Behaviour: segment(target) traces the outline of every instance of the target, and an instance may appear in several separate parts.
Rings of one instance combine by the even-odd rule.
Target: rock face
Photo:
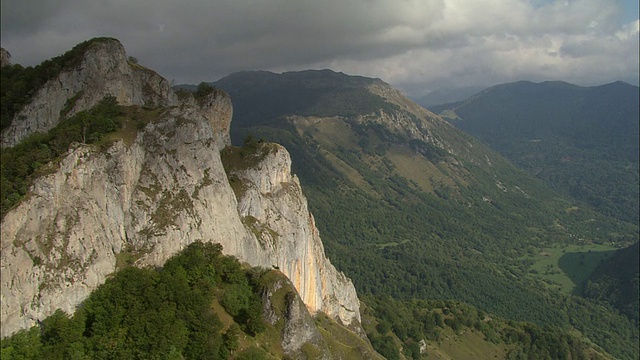
[[[67,117],[94,106],[106,95],[114,95],[121,105],[142,105],[151,107],[173,105],[177,104],[177,99],[171,88],[170,83],[153,71],[138,65],[128,63],[124,47],[117,40],[107,39],[92,44],[85,53],[79,65],[70,71],[63,72],[55,79],[46,83],[35,95],[32,102],[23,108],[14,118],[11,126],[2,132],[2,147],[13,146],[34,132],[45,132],[54,127],[62,117]]]
[[[0,67],[11,65],[11,64],[10,60],[11,56],[8,51],[3,48],[0,48]]]
[[[313,218],[307,207],[307,201],[303,194],[297,177],[291,174],[291,160],[289,154],[283,147],[276,144],[259,144],[256,153],[252,156],[258,158],[252,166],[242,169],[228,169],[232,179],[238,179],[241,183],[241,190],[236,192],[238,199],[238,211],[244,222],[257,237],[262,249],[271,254],[272,264],[290,278],[302,299],[311,312],[322,311],[348,325],[354,320],[360,321],[359,302],[352,283],[343,273],[337,271],[324,255],[324,248]]]
[[[60,104],[82,90],[73,110],[86,109],[107,94],[116,96],[123,104],[153,104],[164,108],[157,118],[135,133],[135,141],[129,145],[120,139],[104,150],[85,145],[75,145],[50,173],[37,179],[22,203],[5,215],[1,225],[1,302],[2,338],[45,318],[59,308],[70,314],[99,285],[120,266],[124,257],[135,258],[137,266],[159,266],[189,243],[200,240],[222,243],[224,251],[254,266],[279,267],[291,280],[310,313],[322,311],[359,331],[359,302],[352,283],[326,259],[321,241],[297,179],[290,172],[290,158],[285,149],[274,144],[263,144],[270,152],[247,167],[234,173],[242,182],[245,192],[236,196],[222,165],[220,150],[229,145],[229,126],[232,112],[230,99],[225,93],[215,92],[202,99],[189,98],[179,102],[164,79],[146,70],[141,72],[129,66],[118,42],[91,48],[85,55],[82,68],[61,74],[59,78],[47,83],[30,104],[16,117],[27,116],[9,129],[6,145],[15,144],[31,131],[44,131],[58,121]],[[145,94],[144,88],[155,89]]]
[[[272,273],[270,277],[275,278],[265,289],[262,297],[263,301],[265,320],[281,330],[282,339],[281,343],[284,353],[291,358],[298,359],[308,358],[304,352],[305,345],[307,352],[315,352],[315,359],[328,359],[332,358],[326,342],[320,333],[312,317],[302,301],[290,280],[283,276]]]

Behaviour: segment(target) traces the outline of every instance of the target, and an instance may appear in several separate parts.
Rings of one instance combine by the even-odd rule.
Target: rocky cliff
[[[4,48],[0,48],[0,67],[8,66],[11,65],[11,61],[10,60],[11,56],[8,51],[7,52]]]
[[[106,39],[92,42],[78,63],[72,68],[61,73],[38,90],[32,101],[17,113],[10,127],[3,130],[1,140],[2,147],[13,146],[34,132],[45,132],[53,127],[62,119],[93,107],[106,95],[114,95],[121,105],[142,105],[152,107],[173,105],[177,104],[177,99],[171,89],[170,83],[152,70],[127,61],[127,55],[121,43],[114,39]]]
[[[321,310],[346,324],[350,324],[354,320],[360,320],[358,300],[355,290],[344,291],[344,289],[354,289],[350,280],[342,273],[337,271],[324,255],[324,248],[313,218],[307,207],[307,201],[302,192],[300,184],[296,176],[291,174],[291,160],[289,154],[283,147],[276,144],[258,144],[251,154],[245,155],[239,159],[226,151],[225,164],[238,199],[238,211],[243,221],[259,241],[261,249],[270,254],[271,264],[290,278],[305,304],[313,312]]]
[[[285,149],[275,144],[262,144],[247,155],[253,160],[229,168],[230,182],[223,166],[220,150],[229,145],[229,127],[232,111],[230,97],[218,91],[197,100],[192,97],[179,100],[166,81],[151,71],[129,64],[119,41],[99,42],[87,51],[80,67],[62,73],[39,90],[33,101],[17,115],[12,126],[3,135],[3,146],[12,146],[34,131],[45,131],[60,121],[60,111],[75,97],[70,114],[90,107],[105,95],[114,95],[122,104],[154,106],[161,109],[156,118],[141,129],[124,129],[134,141],[114,140],[107,149],[78,144],[69,150],[49,174],[36,179],[27,197],[2,219],[1,300],[2,337],[6,336],[51,314],[58,308],[70,313],[99,285],[123,264],[123,259],[134,259],[137,266],[158,266],[189,243],[199,240],[222,243],[225,251],[254,266],[277,267],[290,278],[310,313],[322,311],[354,329],[359,330],[359,302],[352,283],[329,262],[297,179],[290,172],[290,158]]]

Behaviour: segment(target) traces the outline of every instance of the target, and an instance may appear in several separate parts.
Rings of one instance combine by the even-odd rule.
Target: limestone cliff
[[[128,62],[125,50],[121,43],[114,39],[105,39],[91,43],[79,63],[71,69],[63,72],[39,89],[31,102],[17,113],[10,127],[2,131],[1,147],[13,146],[34,132],[45,132],[55,126],[61,119],[90,108],[95,105],[106,95],[114,95],[121,105],[167,106],[176,104],[177,100],[168,81],[150,69]]]
[[[138,266],[158,266],[189,243],[199,240],[222,243],[224,251],[254,266],[279,267],[291,280],[311,313],[322,311],[354,329],[359,330],[359,303],[352,282],[329,263],[297,179],[290,173],[290,158],[285,149],[276,145],[264,145],[270,152],[232,174],[243,182],[244,193],[236,195],[222,165],[220,150],[229,145],[229,127],[232,112],[230,98],[224,93],[216,91],[202,99],[187,98],[179,101],[165,80],[149,70],[139,70],[129,64],[120,44],[116,41],[93,47],[84,55],[82,67],[63,73],[40,89],[33,101],[16,116],[17,121],[3,136],[3,144],[13,145],[32,131],[44,131],[59,121],[60,109],[68,99],[79,93],[72,111],[84,110],[107,94],[116,96],[122,104],[153,104],[162,108],[158,116],[142,129],[128,129],[135,141],[116,140],[106,149],[77,144],[53,167],[51,173],[36,179],[27,197],[2,219],[1,285],[2,337],[29,326],[51,314],[58,308],[70,313],[99,285],[120,266],[124,257],[135,258]]]
[[[348,325],[354,320],[360,321],[358,299],[351,281],[342,273],[337,271],[324,254],[324,248],[313,218],[307,207],[307,201],[303,194],[297,177],[291,174],[291,160],[289,154],[283,147],[276,144],[257,144],[255,152],[240,158],[230,156],[227,151],[226,165],[229,176],[234,185],[238,199],[238,211],[244,222],[259,240],[262,249],[272,254],[272,264],[290,278],[307,307],[313,312],[320,310]],[[295,254],[306,254],[301,256]]]
[[[10,53],[3,48],[0,48],[0,67],[8,66],[11,65],[11,61],[10,60],[11,56]]]
[[[290,280],[274,271],[266,276],[274,279],[265,287],[262,297],[265,317],[267,322],[279,329],[282,337],[281,344],[285,355],[297,359],[307,358],[303,350],[304,346],[311,347],[316,354],[315,359],[328,359],[332,358],[326,342],[316,326],[308,310],[304,305]]]

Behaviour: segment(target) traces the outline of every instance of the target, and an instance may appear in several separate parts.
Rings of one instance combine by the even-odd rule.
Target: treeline
[[[34,133],[14,147],[3,149],[1,154],[0,197],[0,219],[24,197],[38,172],[43,166],[67,152],[71,143],[76,142],[89,144],[99,142],[105,135],[118,129],[120,125],[118,118],[122,113],[122,107],[118,105],[115,97],[107,96],[98,104],[90,110],[78,113],[71,117],[60,122],[57,126],[46,133]]]
[[[23,359],[226,359],[238,349],[242,335],[254,336],[266,329],[262,314],[260,278],[264,272],[259,269],[245,271],[235,257],[221,255],[222,247],[218,244],[196,242],[190,245],[179,254],[169,259],[161,269],[127,267],[117,273],[91,294],[71,318],[59,310],[33,327],[1,341],[2,360]],[[213,300],[219,302],[235,322],[226,328],[211,306]],[[263,350],[250,348],[233,356],[238,359],[263,358]]]
[[[14,117],[25,105],[29,103],[38,90],[48,81],[55,78],[63,71],[71,69],[80,63],[87,49],[95,43],[115,39],[104,38],[94,38],[84,42],[80,43],[64,54],[45,61],[34,67],[24,67],[18,64],[1,67],[0,98],[0,131],[11,125]]]

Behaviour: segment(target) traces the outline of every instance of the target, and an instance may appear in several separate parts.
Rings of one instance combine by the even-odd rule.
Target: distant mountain
[[[321,232],[326,251],[336,266],[352,278],[359,293],[384,301],[385,297],[408,300],[414,298],[462,301],[507,319],[532,322],[557,329],[574,328],[619,358],[638,357],[634,345],[638,332],[631,322],[613,309],[561,292],[531,276],[524,255],[543,253],[546,247],[562,247],[570,243],[631,243],[637,239],[637,226],[606,217],[585,208],[551,190],[540,181],[517,169],[501,156],[431,112],[412,102],[381,80],[359,77],[324,70],[282,73],[248,72],[233,74],[213,84],[229,93],[235,104],[231,135],[234,142],[273,141],[285,145],[293,158],[293,172],[299,177]],[[406,348],[427,337],[418,317],[414,323],[398,323],[393,332]],[[387,329],[382,326],[378,334],[384,338],[372,342],[382,354],[391,354],[393,345],[384,335]],[[379,308],[375,316],[385,318],[385,309]]]
[[[604,214],[637,224],[639,215],[638,167],[639,159],[639,88],[622,82],[593,87],[582,87],[562,82],[535,83],[522,81],[491,87],[462,102],[431,108],[444,115],[451,123],[485,143],[531,174],[543,180],[555,189],[570,195]]]
[[[416,99],[415,102],[422,106],[429,108],[430,107],[436,105],[451,103],[464,100],[488,87],[484,86],[468,86],[470,87],[448,88],[444,88],[438,89]]]

